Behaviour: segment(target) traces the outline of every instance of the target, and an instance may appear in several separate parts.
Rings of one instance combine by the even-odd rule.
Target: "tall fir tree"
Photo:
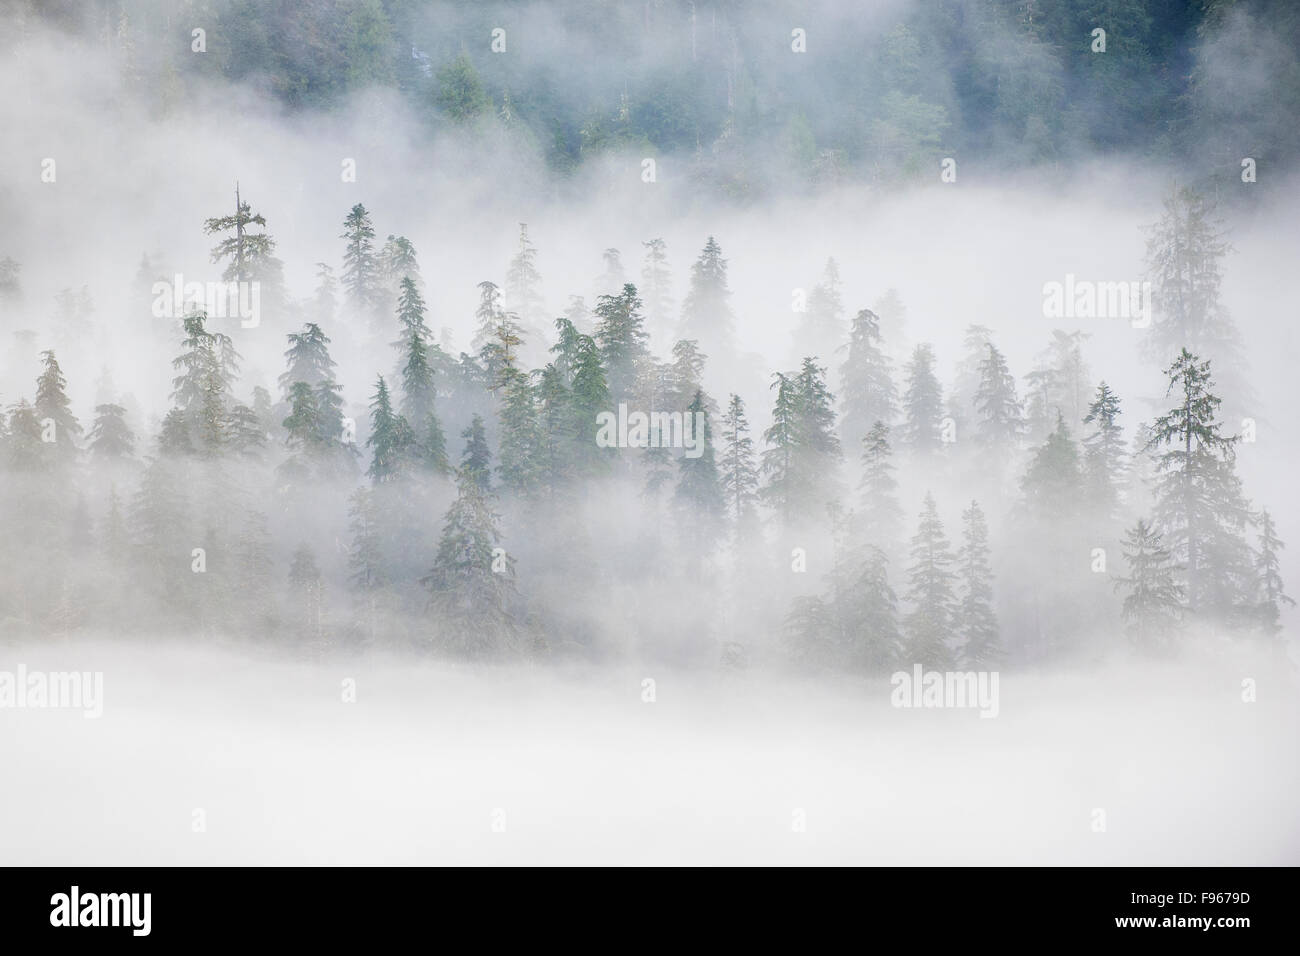
[[[958,569],[961,585],[961,592],[957,610],[957,636],[963,663],[977,667],[999,661],[1003,656],[997,618],[993,608],[992,570],[990,564],[989,529],[982,510],[976,501],[972,501],[970,507],[963,512],[963,543],[958,553]]]
[[[901,430],[901,442],[917,459],[925,459],[935,455],[941,448],[941,432],[943,412],[942,389],[935,371],[935,357],[932,349],[927,343],[916,346],[906,370],[907,384],[903,399],[903,424]]]
[[[840,369],[840,387],[842,394],[842,438],[847,447],[858,447],[877,421],[890,426],[898,413],[898,397],[891,363],[884,349],[879,317],[872,310],[862,309],[851,320],[849,341],[843,348],[845,357]]]
[[[1133,528],[1127,530],[1123,546],[1123,554],[1129,568],[1129,577],[1116,577],[1115,586],[1128,591],[1123,601],[1122,612],[1128,635],[1138,646],[1148,649],[1166,649],[1182,622],[1184,590],[1176,579],[1178,569],[1173,556],[1165,546],[1160,534],[1145,520],[1139,519]]]
[[[1113,519],[1118,515],[1122,492],[1126,484],[1126,451],[1122,428],[1119,424],[1121,402],[1106,382],[1101,381],[1083,423],[1090,428],[1083,439],[1083,469],[1088,501],[1097,514],[1107,519]]]
[[[1237,437],[1225,435],[1218,417],[1220,398],[1214,394],[1210,364],[1184,349],[1166,371],[1169,378],[1168,394],[1176,397],[1179,403],[1153,422],[1150,446],[1156,454],[1154,525],[1177,562],[1184,568],[1182,577],[1188,608],[1213,624],[1242,624],[1255,590],[1253,555],[1244,535],[1252,517],[1234,466]]]
[[[910,609],[903,621],[906,661],[930,669],[948,669],[954,662],[953,642],[955,635],[955,615],[957,604],[954,592],[954,557],[950,549],[932,494],[926,493],[918,529],[911,542],[911,564],[908,569],[909,587],[906,596]]]

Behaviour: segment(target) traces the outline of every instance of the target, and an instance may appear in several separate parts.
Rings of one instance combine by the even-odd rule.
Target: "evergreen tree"
[[[236,184],[236,209],[235,214],[205,219],[204,232],[208,235],[234,234],[224,237],[211,251],[211,261],[216,264],[229,260],[222,274],[223,282],[241,282],[266,279],[270,274],[278,275],[280,266],[274,255],[275,241],[266,231],[266,219],[260,214],[253,214],[249,203],[241,199],[238,184]],[[250,231],[253,226],[259,227],[259,232]]]
[[[52,421],[54,428],[54,446],[61,460],[68,461],[77,454],[76,437],[82,433],[82,428],[70,408],[70,402],[66,394],[66,382],[53,351],[42,351],[43,370],[37,381],[34,414],[44,427]]]
[[[863,473],[859,488],[862,505],[859,520],[864,539],[879,548],[886,554],[892,553],[897,542],[901,539],[904,515],[897,496],[897,482],[894,478],[888,425],[878,420],[863,440]]]
[[[976,439],[992,454],[989,460],[1000,465],[1013,453],[1017,446],[1022,428],[1021,404],[1017,396],[1015,382],[1000,351],[990,343],[984,360],[980,367],[980,382],[975,397],[975,406],[978,416]]]
[[[683,455],[678,460],[679,478],[673,499],[680,509],[683,537],[690,547],[689,557],[697,561],[715,545],[722,532],[722,524],[726,506],[717,467],[710,420],[702,392],[697,391],[687,410],[688,427],[695,429],[697,420],[702,423],[702,429],[695,431],[694,440],[701,443],[701,453],[697,456]]]
[[[347,294],[348,305],[364,318],[372,323],[377,322],[382,304],[383,296],[380,280],[380,264],[374,251],[374,231],[369,214],[363,205],[359,203],[353,206],[344,221],[345,232],[339,237],[346,241],[342,282]]]
[[[970,507],[963,512],[964,531],[963,544],[958,554],[958,562],[962,591],[957,611],[958,638],[960,642],[962,659],[965,664],[977,667],[998,661],[1002,656],[997,618],[993,609],[992,571],[989,563],[988,526],[977,502],[972,501]]]
[[[849,342],[844,348],[846,358],[840,368],[841,389],[843,393],[842,436],[845,444],[852,448],[858,446],[877,421],[889,425],[896,418],[898,398],[891,363],[884,350],[878,315],[864,308],[858,312],[851,322]]]
[[[757,516],[758,486],[758,472],[755,464],[753,442],[749,435],[750,427],[746,418],[744,404],[739,395],[732,393],[722,423],[722,434],[724,445],[721,467],[720,483],[727,510],[738,530],[752,528]]]
[[[903,401],[902,443],[918,458],[926,458],[938,452],[941,446],[942,404],[941,386],[934,370],[935,360],[933,351],[927,343],[916,347],[906,371],[907,385]]]
[[[1026,418],[1030,441],[1036,443],[1042,441],[1054,426],[1058,415],[1062,416],[1071,429],[1079,427],[1088,409],[1091,375],[1082,354],[1082,342],[1090,336],[1080,331],[1068,333],[1054,329],[1049,347],[1039,355],[1037,367],[1027,376],[1029,392]]]
[[[912,537],[907,599],[912,608],[904,618],[905,652],[906,660],[929,669],[943,670],[952,666],[954,657],[950,642],[954,634],[955,614],[957,605],[954,593],[953,572],[954,561],[932,494],[926,493],[917,533]]]
[[[667,332],[673,307],[670,270],[667,264],[666,243],[661,237],[642,242],[646,251],[642,269],[640,290],[645,306],[645,311],[648,322],[654,330]]]
[[[524,323],[533,328],[540,328],[546,314],[541,289],[542,278],[536,267],[537,250],[528,237],[527,224],[520,223],[519,241],[516,254],[512,259],[507,270],[504,286],[506,308],[520,316]]]
[[[406,419],[394,411],[386,382],[381,374],[376,385],[376,392],[371,403],[371,433],[365,445],[374,450],[367,474],[376,485],[395,480],[403,474],[409,464],[415,442],[415,437]]]
[[[972,423],[972,416],[977,418],[976,409],[977,396],[983,376],[982,367],[987,359],[989,347],[992,343],[992,329],[978,324],[973,324],[966,327],[963,338],[963,352],[955,370],[954,382],[949,398],[949,408],[958,425],[959,432]]]
[[[466,443],[458,473],[458,481],[473,481],[482,493],[487,494],[491,492],[491,454],[487,443],[484,422],[480,416],[474,415],[470,425],[461,433]]]
[[[692,266],[689,289],[683,304],[680,337],[698,341],[713,354],[729,354],[734,336],[734,318],[728,301],[731,294],[727,279],[727,260],[723,259],[721,249],[714,238],[710,235],[699,258]]]
[[[1128,530],[1125,537],[1123,553],[1131,576],[1116,578],[1116,587],[1126,589],[1122,612],[1128,634],[1138,645],[1151,649],[1158,649],[1166,646],[1180,624],[1183,608],[1184,590],[1175,577],[1178,570],[1174,558],[1164,544],[1161,536],[1147,521],[1139,519],[1134,527]]]
[[[467,444],[457,476],[457,497],[447,512],[433,567],[421,581],[431,592],[430,604],[437,617],[437,642],[442,649],[471,658],[493,658],[517,646],[518,628],[514,606],[517,602],[513,557],[497,550],[500,538],[487,481],[491,466],[481,420],[477,416],[465,434]]]
[[[1282,605],[1295,606],[1296,602],[1285,594],[1280,571],[1279,553],[1284,547],[1283,542],[1278,538],[1273,520],[1268,510],[1264,508],[1258,518],[1258,547],[1255,565],[1257,579],[1256,606],[1257,624],[1266,638],[1276,638],[1281,632],[1280,617]]]
[[[1165,373],[1170,376],[1167,394],[1175,395],[1180,402],[1153,423],[1150,447],[1157,452],[1154,525],[1177,562],[1185,569],[1182,576],[1188,608],[1218,623],[1236,623],[1253,599],[1255,587],[1252,553],[1243,533],[1252,518],[1235,469],[1235,446],[1239,438],[1224,435],[1218,417],[1219,398],[1214,394],[1210,365],[1184,349]]]
[[[287,434],[286,444],[296,452],[309,457],[317,455],[323,451],[325,440],[322,434],[321,416],[315,393],[307,382],[297,382],[289,389],[288,400],[290,407],[290,415],[281,423]]]
[[[595,311],[598,321],[594,337],[598,344],[610,391],[615,401],[625,401],[630,397],[649,359],[649,353],[646,343],[649,337],[643,328],[640,300],[635,286],[626,283],[618,296],[603,295],[598,298]]]
[[[1083,439],[1083,469],[1089,502],[1101,516],[1112,518],[1118,513],[1121,491],[1125,483],[1125,445],[1118,420],[1120,415],[1120,401],[1104,380],[1098,387],[1095,400],[1090,405],[1083,424],[1092,426],[1091,432]]]
[[[539,472],[543,441],[538,421],[535,394],[528,376],[516,370],[504,388],[504,398],[500,413],[499,460],[497,471],[503,486],[522,497],[532,496],[539,488],[540,476]]]
[[[1231,248],[1225,240],[1207,199],[1189,187],[1175,188],[1164,201],[1164,213],[1160,221],[1151,228],[1147,246],[1147,262],[1154,302],[1146,304],[1154,318],[1147,339],[1150,356],[1165,356],[1186,349],[1196,356],[1207,356],[1229,369],[1238,363],[1239,340],[1235,324],[1220,301],[1221,263]]]
[[[795,333],[796,348],[820,356],[830,356],[840,347],[844,337],[841,283],[837,263],[832,257],[826,263],[821,281],[813,289],[808,297],[802,319]]]
[[[569,400],[574,441],[575,463],[579,471],[588,474],[601,471],[608,467],[612,451],[598,447],[596,439],[598,430],[597,417],[601,411],[611,411],[613,404],[599,350],[594,340],[589,336],[582,335],[578,338],[576,357]]]

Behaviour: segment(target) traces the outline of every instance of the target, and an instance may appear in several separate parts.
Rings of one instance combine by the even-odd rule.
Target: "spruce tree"
[[[339,236],[346,242],[342,283],[346,292],[348,305],[367,322],[374,323],[378,321],[383,301],[383,294],[380,282],[380,265],[374,250],[375,233],[369,214],[363,205],[359,203],[353,206],[344,221],[345,232]]]
[[[679,509],[683,539],[691,550],[688,554],[693,563],[713,548],[722,532],[726,505],[716,463],[711,424],[702,392],[697,391],[685,413],[695,441],[701,443],[700,454],[696,456],[683,455],[678,460],[679,478],[673,500]],[[697,429],[696,421],[703,426]]]
[[[229,260],[222,274],[223,282],[263,281],[279,273],[280,265],[274,256],[275,241],[266,231],[266,219],[260,214],[253,214],[249,203],[241,199],[238,184],[235,185],[236,209],[233,215],[209,218],[204,221],[204,232],[208,235],[232,234],[222,239],[211,251],[211,261],[216,264]],[[261,231],[255,232],[250,229],[255,226]]]
[[[606,372],[608,386],[614,401],[625,401],[631,397],[649,359],[648,336],[643,327],[641,304],[635,285],[626,284],[619,295],[603,295],[598,298],[595,313],[598,321],[594,337],[600,349],[601,360]]]
[[[1184,350],[1216,361],[1216,366],[1235,370],[1239,360],[1239,338],[1235,324],[1220,300],[1223,260],[1231,250],[1206,198],[1190,187],[1179,187],[1164,199],[1164,214],[1149,232],[1146,256],[1154,303],[1146,303],[1153,320],[1147,339],[1150,357],[1162,357]]]
[[[989,460],[1001,466],[1016,449],[1022,429],[1022,417],[1021,404],[1017,396],[1015,382],[1000,351],[991,343],[987,346],[985,358],[980,367],[980,382],[975,395],[975,407],[978,418],[975,429],[976,439],[990,453]]]
[[[517,647],[519,630],[515,610],[517,598],[513,557],[496,551],[500,538],[487,480],[491,466],[481,421],[477,416],[465,435],[467,443],[457,475],[457,497],[447,512],[432,569],[420,581],[431,592],[430,605],[436,616],[436,643],[442,649],[461,656],[480,659],[496,657]]]
[[[1255,611],[1258,628],[1266,638],[1275,639],[1282,631],[1280,619],[1282,605],[1295,606],[1296,602],[1285,594],[1280,571],[1279,553],[1284,547],[1283,542],[1278,538],[1273,520],[1268,510],[1264,508],[1258,516],[1258,544],[1255,567],[1257,585]]]
[[[683,303],[680,337],[699,341],[712,354],[729,354],[735,333],[733,315],[728,301],[731,295],[727,278],[727,260],[723,259],[721,249],[714,238],[710,235],[699,258],[692,266],[688,293]]]
[[[972,501],[970,507],[963,512],[963,543],[958,555],[958,566],[961,583],[961,594],[957,609],[957,632],[962,662],[975,667],[997,662],[1002,656],[998,623],[993,607],[992,572],[989,561],[988,526],[978,502]]]
[[[1098,514],[1106,518],[1114,518],[1119,510],[1121,490],[1125,485],[1126,463],[1125,443],[1118,420],[1120,415],[1120,401],[1105,381],[1101,381],[1083,424],[1091,427],[1083,442],[1083,470],[1088,500]]]
[[[852,319],[848,344],[844,347],[845,359],[840,368],[840,386],[842,393],[842,439],[848,447],[857,447],[876,422],[891,424],[897,414],[898,400],[891,362],[884,351],[878,316],[870,310],[862,309]]]
[[[1117,577],[1115,584],[1128,592],[1124,598],[1122,612],[1128,635],[1137,645],[1150,649],[1161,649],[1166,647],[1180,625],[1183,611],[1184,589],[1176,580],[1178,569],[1173,556],[1165,546],[1161,535],[1145,520],[1139,519],[1133,528],[1126,532],[1123,548],[1124,557],[1129,567],[1129,577]]]
[[[1177,562],[1185,569],[1182,575],[1188,609],[1216,623],[1239,623],[1252,601],[1255,588],[1252,554],[1243,534],[1252,517],[1235,470],[1235,447],[1239,438],[1225,435],[1218,419],[1219,397],[1214,394],[1210,364],[1184,349],[1166,371],[1170,381],[1167,394],[1176,396],[1179,404],[1158,418],[1152,426],[1150,448],[1157,453],[1156,467],[1154,525]]]
[[[862,456],[863,474],[859,486],[859,494],[862,506],[858,519],[864,540],[888,554],[893,554],[902,535],[904,515],[897,496],[897,482],[893,476],[894,468],[889,440],[890,428],[882,421],[877,421],[864,439]]]
[[[70,408],[71,403],[66,394],[66,380],[52,350],[47,350],[42,353],[43,370],[37,381],[34,413],[44,429],[47,423],[54,423],[54,447],[61,461],[70,461],[77,452],[76,438],[82,433],[82,428]]]
[[[656,333],[667,332],[673,307],[671,284],[671,273],[667,264],[666,243],[661,237],[642,242],[646,251],[642,268],[640,292],[644,302],[646,318]]]
[[[916,458],[924,459],[937,453],[941,448],[942,402],[942,390],[934,369],[935,359],[932,348],[926,343],[916,347],[906,371],[907,384],[903,400],[903,423],[901,431],[901,442]]]
[[[371,433],[366,442],[366,446],[373,449],[372,459],[367,474],[375,484],[394,481],[406,471],[414,451],[415,437],[406,419],[394,411],[386,382],[381,374],[376,385],[376,391],[371,403]]]
[[[738,531],[738,537],[744,529],[752,530],[757,517],[758,487],[759,481],[752,440],[743,402],[738,394],[732,394],[722,421],[723,456],[720,465],[720,483],[727,510]]]
[[[539,329],[546,315],[541,289],[542,278],[536,267],[537,250],[528,235],[527,223],[520,223],[519,240],[516,255],[512,258],[506,273],[504,287],[506,308],[519,315],[524,323],[532,329]]]
[[[844,338],[841,280],[836,262],[832,257],[826,263],[822,278],[808,296],[804,313],[794,335],[796,348],[804,353],[811,353],[817,356],[831,356],[840,348]]]
[[[926,493],[918,529],[911,542],[912,562],[908,570],[909,586],[906,597],[911,609],[904,619],[905,661],[931,669],[941,670],[952,667],[954,655],[950,642],[954,639],[956,602],[953,577],[954,560],[932,494]]]
[[[539,473],[543,441],[538,421],[535,393],[528,376],[516,370],[504,387],[502,404],[500,412],[499,461],[496,469],[502,486],[522,497],[530,497],[538,491],[541,477]]]

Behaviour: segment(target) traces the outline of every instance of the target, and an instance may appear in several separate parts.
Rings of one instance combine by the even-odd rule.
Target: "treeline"
[[[1166,0],[944,0],[900,5],[883,14],[847,2],[728,4],[703,0],[559,2],[536,6],[463,0],[425,5],[407,0],[313,0],[302,2],[99,0],[90,4],[18,3],[12,33],[21,41],[29,24],[46,23],[77,32],[115,56],[126,82],[160,110],[179,108],[202,85],[215,78],[250,85],[292,110],[327,110],[355,91],[374,86],[397,89],[428,127],[497,126],[559,173],[612,149],[692,156],[690,176],[726,195],[749,196],[806,185],[936,174],[943,155],[997,161],[1000,170],[1114,151],[1178,162],[1187,157],[1225,182],[1237,179],[1243,155],[1274,166],[1296,155],[1300,85],[1290,67],[1300,43],[1300,12],[1283,0],[1218,0],[1197,4]]]
[[[730,306],[726,258],[710,236],[694,264],[678,311],[663,240],[647,240],[640,285],[627,281],[617,250],[606,251],[603,293],[546,322],[536,250],[524,225],[502,286],[481,281],[472,348],[452,356],[430,330],[416,250],[400,235],[379,246],[368,211],[359,203],[344,217],[340,281],[321,263],[319,290],[300,304],[284,295],[274,240],[247,201],[205,223],[226,281],[265,283],[270,308],[317,315],[287,336],[277,395],[258,385],[243,393],[237,344],[200,310],[177,317],[170,408],[147,437],[119,401],[99,402],[88,428],[75,416],[56,352],[44,350],[33,400],[13,401],[0,423],[5,545],[0,551],[0,620],[6,634],[173,631],[251,638],[316,650],[334,646],[407,646],[472,658],[573,653],[602,658],[631,643],[714,662],[777,653],[809,668],[874,671],[912,663],[945,668],[1096,654],[1120,628],[1138,648],[1165,652],[1200,629],[1279,645],[1284,595],[1274,521],[1246,498],[1234,464],[1239,437],[1224,426],[1215,362],[1225,362],[1225,381],[1242,381],[1237,331],[1217,297],[1226,247],[1202,198],[1186,188],[1171,194],[1147,250],[1157,316],[1144,344],[1165,360],[1166,409],[1125,430],[1122,399],[1086,366],[1082,332],[1055,331],[1036,368],[1017,380],[988,327],[967,327],[954,382],[942,386],[932,345],[919,343],[899,363],[887,337],[902,339],[902,308],[894,295],[846,320],[835,262],[811,295],[797,342],[820,350],[771,375],[767,427],[757,432],[741,395],[712,396],[705,385],[708,355],[732,356],[745,330]],[[599,415],[623,405],[704,422],[702,454],[685,454],[654,433],[643,447],[615,448],[597,440]],[[325,326],[333,322],[387,344],[387,367],[376,371],[364,419],[351,418]],[[959,533],[951,536],[932,490],[961,489]],[[652,354],[646,325],[675,323],[679,335],[667,359]],[[903,499],[920,498],[920,513],[909,519]]]

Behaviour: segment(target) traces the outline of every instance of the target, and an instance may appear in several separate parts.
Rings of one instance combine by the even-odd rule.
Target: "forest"
[[[236,192],[231,213],[201,223],[224,283],[259,286],[258,343],[283,327],[283,365],[273,388],[243,381],[236,338],[251,321],[234,309],[215,322],[197,301],[176,304],[172,280],[140,267],[140,312],[173,313],[154,333],[173,342],[167,412],[144,426],[106,377],[88,419],[77,416],[55,347],[41,349],[32,391],[10,401],[1,435],[8,533],[26,546],[6,553],[2,606],[7,630],[66,634],[93,623],[113,631],[178,630],[280,643],[306,653],[379,645],[473,658],[640,653],[743,668],[755,657],[806,668],[882,672],[913,662],[940,669],[1068,659],[1101,653],[1119,636],[1147,653],[1170,653],[1192,635],[1241,638],[1281,649],[1282,544],[1267,506],[1251,500],[1235,467],[1249,387],[1239,334],[1217,293],[1227,247],[1203,196],[1185,186],[1170,193],[1148,239],[1146,267],[1155,319],[1143,336],[1164,405],[1141,418],[1084,358],[1086,331],[1053,329],[1033,369],[1014,376],[991,327],[964,328],[952,381],[940,380],[933,342],[900,350],[901,303],[891,295],[869,308],[845,303],[834,258],[809,294],[793,341],[809,353],[767,376],[767,405],[753,409],[738,393],[706,389],[708,362],[734,366],[744,320],[731,309],[727,259],[716,237],[705,238],[676,304],[664,240],[647,238],[635,277],[608,248],[592,305],[577,294],[558,318],[544,311],[538,251],[524,223],[498,283],[480,280],[470,348],[456,352],[431,330],[416,248],[399,234],[379,243],[370,212],[359,202],[339,221],[339,273],[323,262],[314,294],[292,300],[268,220]],[[379,357],[364,393],[346,394],[330,349],[342,334],[349,348]],[[641,439],[599,440],[614,408],[642,410]],[[60,303],[58,333],[74,339],[89,305],[71,292]],[[698,424],[697,447],[654,431],[661,412]],[[962,489],[960,525],[942,520],[933,490]],[[676,328],[669,354],[651,352],[649,326]],[[673,607],[676,588],[708,595],[708,606]],[[899,482],[921,497],[919,509],[902,507]],[[18,295],[18,264],[10,261],[8,295]]]

